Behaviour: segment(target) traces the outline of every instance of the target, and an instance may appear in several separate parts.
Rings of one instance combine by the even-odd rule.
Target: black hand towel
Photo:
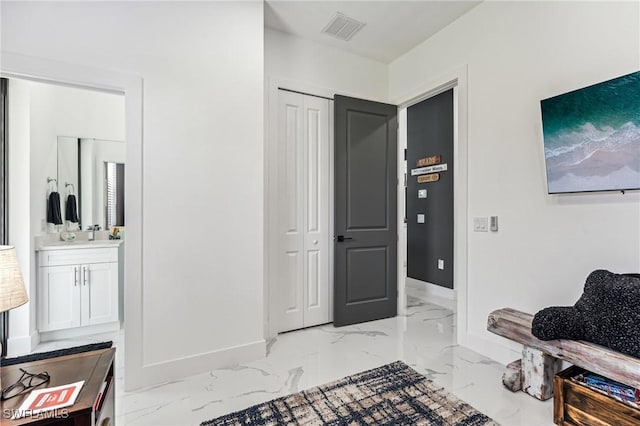
[[[77,205],[76,196],[72,194],[69,194],[66,201],[65,214],[65,219],[71,222],[78,223],[79,221],[77,211]]]
[[[47,209],[47,222],[52,224],[59,225],[63,223],[62,220],[60,205],[60,196],[58,192],[51,192],[49,196],[48,204]]]

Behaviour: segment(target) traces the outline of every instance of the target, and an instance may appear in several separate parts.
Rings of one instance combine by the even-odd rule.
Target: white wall
[[[387,65],[383,63],[317,43],[313,41],[265,28],[265,36],[264,45],[265,57],[264,64],[265,74],[268,79],[289,80],[320,89],[328,89],[333,93],[375,100],[383,102],[387,100]],[[294,87],[286,87],[290,89],[297,89]]]
[[[143,164],[132,162],[128,151],[127,174],[142,172],[142,210],[130,213],[142,216],[142,263],[125,261],[142,270],[142,282],[124,283],[144,295],[141,306],[127,306],[126,337],[126,387],[173,378],[262,355],[265,349],[263,334],[263,2],[200,2],[6,3],[2,5],[2,50],[142,77],[143,83]],[[136,255],[126,250],[126,258]]]
[[[604,268],[617,272],[640,271],[640,192],[547,195],[543,154],[539,100],[635,71],[640,68],[640,35],[639,4],[635,2],[485,2],[390,65],[389,74],[389,98],[396,101],[436,78],[468,65],[468,155],[469,217],[499,215],[499,233],[468,233],[468,332],[462,342],[497,359],[508,360],[508,351],[494,350],[502,345],[516,347],[485,331],[487,315],[492,310],[508,306],[533,313],[546,306],[574,304],[581,293],[586,276],[594,269]]]

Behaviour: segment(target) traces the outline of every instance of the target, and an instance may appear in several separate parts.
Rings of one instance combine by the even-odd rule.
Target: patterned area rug
[[[400,361],[341,379],[337,381],[253,406],[241,411],[203,422],[200,426],[211,425],[358,425],[458,425],[465,426],[498,425],[493,420],[452,395]]]

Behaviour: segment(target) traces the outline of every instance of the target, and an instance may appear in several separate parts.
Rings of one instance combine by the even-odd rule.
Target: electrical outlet
[[[438,259],[438,269],[440,270],[444,270],[444,260],[442,259]]]
[[[498,216],[491,216],[490,219],[490,230],[493,232],[497,232],[498,230]]]

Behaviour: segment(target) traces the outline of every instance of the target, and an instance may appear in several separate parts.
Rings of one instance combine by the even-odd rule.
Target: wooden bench
[[[555,375],[561,368],[563,360],[595,373],[636,388],[640,388],[640,359],[619,353],[601,346],[583,341],[563,340],[541,341],[531,334],[532,315],[509,308],[504,308],[489,313],[487,329],[496,334],[517,342],[523,345],[522,358],[509,364],[503,376],[503,384],[513,391],[521,390],[541,400],[546,400],[553,396],[553,379]]]

